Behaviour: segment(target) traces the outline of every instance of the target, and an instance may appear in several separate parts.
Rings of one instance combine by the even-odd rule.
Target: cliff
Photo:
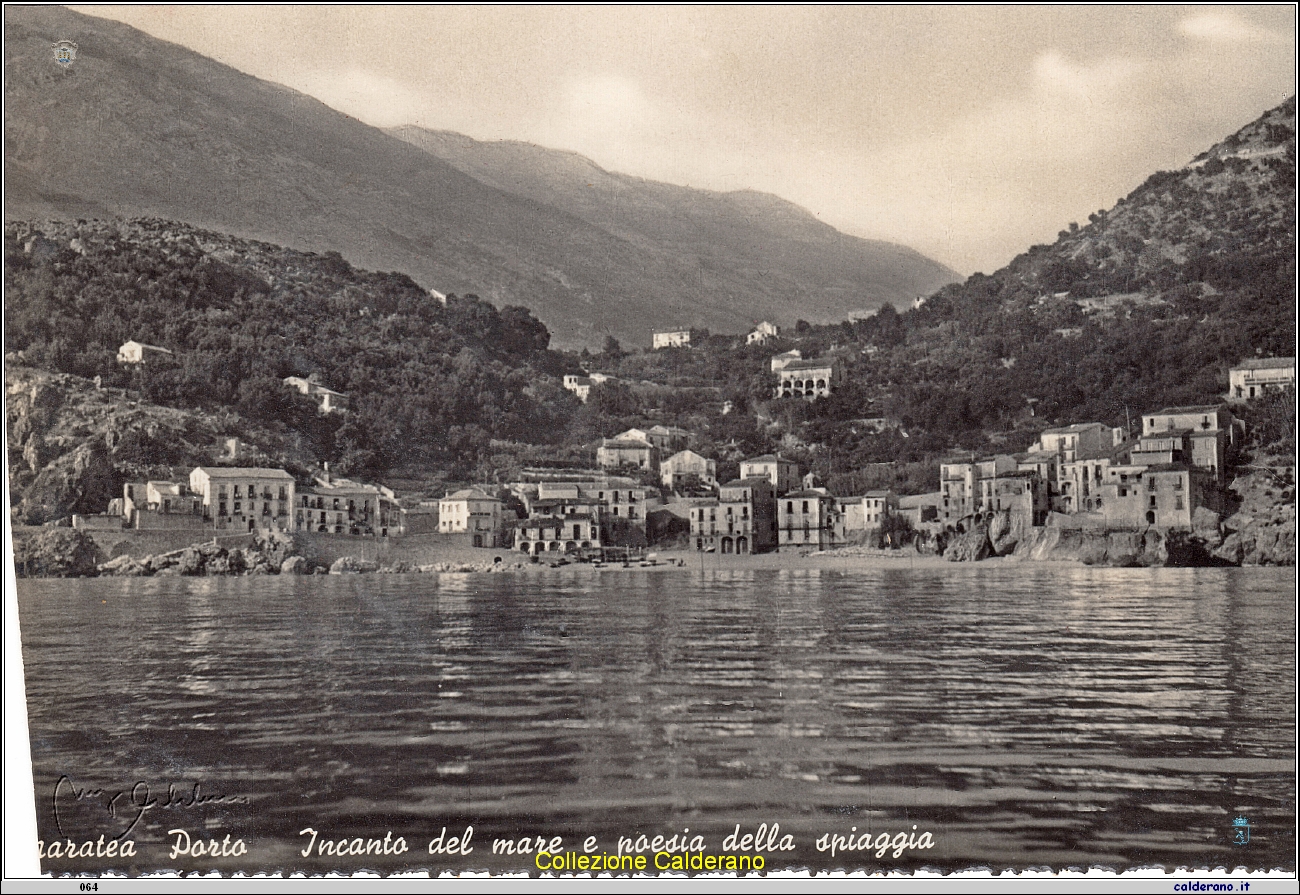
[[[205,414],[158,406],[137,400],[123,389],[97,388],[92,381],[67,374],[54,374],[8,363],[5,370],[11,517],[15,524],[41,525],[77,514],[104,513],[111,499],[120,498],[125,481],[167,477],[217,459],[225,449],[225,440],[235,435],[241,439],[240,461],[248,465],[301,466],[303,461],[289,441],[251,427],[235,414]],[[271,449],[269,453],[256,446],[260,441]]]

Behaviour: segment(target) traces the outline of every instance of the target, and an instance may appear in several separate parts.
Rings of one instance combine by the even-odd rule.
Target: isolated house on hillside
[[[770,340],[779,336],[780,330],[778,326],[766,321],[762,321],[747,335],[746,344],[763,344]]]
[[[691,347],[692,334],[690,330],[661,332],[653,334],[652,345],[653,349],[659,349],[677,347]]]
[[[1243,400],[1253,399],[1270,390],[1280,389],[1295,385],[1295,357],[1287,358],[1253,358],[1244,360],[1237,366],[1231,369],[1229,375],[1229,398]]]
[[[314,374],[306,378],[291,376],[284,379],[285,384],[296,389],[302,394],[314,399],[318,404],[322,413],[345,412],[348,408],[348,395],[338,392],[321,385]]]
[[[133,340],[126,342],[120,346],[117,356],[118,363],[137,365],[145,363],[147,354],[152,353],[167,355],[174,355],[169,349],[142,343]]]
[[[836,358],[818,358],[805,360],[794,360],[784,366],[779,372],[779,383],[775,391],[776,397],[802,397],[806,398],[827,397],[844,379],[843,364]]]

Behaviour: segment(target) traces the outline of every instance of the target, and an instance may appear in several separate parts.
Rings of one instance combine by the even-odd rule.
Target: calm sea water
[[[568,850],[595,835],[598,851],[615,850],[619,836],[702,836],[710,853],[722,852],[726,834],[780,824],[764,866],[903,868],[1296,866],[1295,581],[1292,570],[1123,570],[1022,567],[929,570],[364,576],[18,582],[39,832],[43,840],[131,839],[138,857],[51,859],[46,870],[452,868],[533,869],[531,856],[492,855],[493,839],[559,835]],[[399,856],[302,858],[308,826],[327,838],[403,836],[411,850]],[[817,850],[819,837],[930,832],[934,847],[887,854]],[[169,859],[174,830],[245,843],[247,855]],[[472,824],[471,856],[428,855],[430,838],[459,836]],[[1234,844],[1236,818],[1250,823],[1249,843]],[[794,851],[771,850],[788,834]]]

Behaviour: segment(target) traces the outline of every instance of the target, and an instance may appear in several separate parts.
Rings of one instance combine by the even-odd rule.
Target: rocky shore
[[[1031,561],[1069,561],[1118,567],[1203,566],[1294,566],[1296,562],[1296,522],[1294,487],[1277,482],[1265,472],[1236,478],[1232,486],[1240,501],[1238,509],[1226,519],[1203,507],[1195,512],[1191,532],[1151,528],[1141,531],[1111,531],[1065,528],[1053,526],[1027,527],[1004,510],[945,539],[937,548],[944,559],[954,562],[978,561],[991,557],[1010,557]]]

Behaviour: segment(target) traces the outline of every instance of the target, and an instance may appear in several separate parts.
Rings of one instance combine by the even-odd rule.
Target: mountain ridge
[[[520,192],[484,183],[431,154],[283,86],[259,79],[118,23],[52,7],[6,7],[6,220],[159,217],[308,251],[337,251],[362,268],[406,272],[427,289],[480,295],[498,305],[528,305],[550,327],[559,346],[599,345],[606,334],[645,345],[653,330],[688,325],[733,332],[764,316],[790,324],[797,318],[826,322],[926,293],[956,279],[950,270],[902,247],[889,250],[830,229],[812,242],[781,232],[783,225],[756,212],[753,197],[732,200],[692,199],[710,208],[707,229],[720,244],[700,244],[700,227],[684,235],[645,227],[642,220],[612,231],[573,211],[572,202],[548,205]],[[53,61],[49,46],[57,39],[73,39],[79,47],[76,63],[62,68]],[[693,195],[689,188],[664,185],[659,197]]]

